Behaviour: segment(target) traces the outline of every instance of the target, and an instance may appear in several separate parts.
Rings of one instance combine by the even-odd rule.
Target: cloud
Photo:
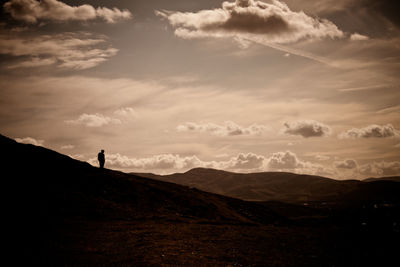
[[[100,127],[111,124],[121,124],[122,122],[118,119],[108,117],[98,113],[94,114],[89,114],[83,113],[85,114],[80,115],[78,119],[74,120],[70,120],[64,121],[69,124],[83,125],[87,127]]]
[[[245,154],[241,153],[236,157],[231,159],[228,164],[228,168],[235,169],[260,169],[263,167],[264,163],[265,157],[253,153],[249,153]]]
[[[69,124],[83,125],[89,127],[100,127],[111,124],[121,124],[128,121],[132,118],[137,118],[137,114],[133,108],[128,107],[124,107],[114,111],[112,117],[103,115],[99,113],[91,114],[87,114],[85,113],[80,115],[77,119],[73,120],[66,120],[65,122]]]
[[[18,143],[31,144],[37,146],[43,146],[44,140],[41,140],[35,139],[31,137],[27,137],[23,138],[15,138],[15,141],[20,142]]]
[[[278,152],[274,153],[269,157],[252,153],[241,153],[226,160],[214,161],[204,161],[195,156],[183,156],[176,154],[161,154],[143,158],[128,157],[118,153],[114,154],[106,154],[106,165],[110,168],[115,168],[128,169],[134,171],[143,171],[147,172],[152,171],[159,173],[171,173],[184,171],[198,167],[211,168],[231,171],[244,172],[275,171],[287,171],[306,174],[321,175],[333,175],[335,171],[318,164],[299,160],[295,154],[289,151],[284,152]],[[99,165],[95,157],[88,160],[91,165]]]
[[[178,125],[176,129],[180,132],[187,132],[191,131],[196,132],[205,132],[210,133],[214,135],[221,136],[226,136],[249,135],[259,135],[263,133],[267,130],[267,127],[263,125],[253,124],[248,127],[244,127],[237,124],[231,121],[226,121],[223,125],[219,125],[212,123],[205,123],[199,124],[191,122],[187,122],[183,124]]]
[[[9,65],[7,68],[11,69],[18,68],[28,68],[41,67],[55,64],[58,61],[54,58],[45,58],[33,57],[28,60],[26,60],[13,64]]]
[[[273,169],[294,169],[300,166],[302,166],[295,153],[288,151],[285,152],[279,152],[273,153],[269,159],[267,164],[268,168]]]
[[[3,5],[5,11],[11,15],[15,19],[30,23],[36,23],[40,20],[63,21],[86,21],[100,18],[104,20],[108,23],[114,23],[118,21],[130,19],[132,18],[131,12],[127,10],[120,10],[117,8],[110,9],[105,7],[94,8],[93,6],[86,4],[78,6],[71,6],[56,0],[43,0],[39,1],[35,0],[11,0]]]
[[[115,154],[106,154],[106,165],[111,168],[111,167],[124,168],[129,168],[139,170],[176,170],[189,169],[195,167],[199,167],[205,164],[195,156],[181,157],[180,155],[166,154],[156,155],[151,157],[143,158],[130,158],[117,153]],[[95,158],[89,159],[89,163],[93,165],[97,165],[97,159]]]
[[[104,36],[96,36],[92,34],[83,32],[77,33],[67,33],[48,35],[43,35],[32,37],[20,34],[13,35],[11,34],[0,33],[0,54],[10,55],[17,57],[25,57],[23,60],[15,64],[11,64],[8,68],[27,67],[34,67],[52,65],[56,65],[61,68],[75,69],[79,70],[91,68],[100,64],[116,54],[118,50],[106,44],[108,39]]]
[[[297,12],[291,11],[285,3],[275,0],[270,3],[252,0],[238,0],[235,2],[223,2],[222,7],[210,10],[202,10],[198,12],[185,12],[157,11],[156,14],[167,19],[170,24],[176,28],[175,34],[180,37],[189,39],[192,38],[215,37],[232,37],[238,39],[248,40],[266,44],[282,44],[293,43],[302,40],[316,40],[324,38],[339,38],[344,36],[343,32],[338,29],[336,25],[325,19],[312,18],[303,12]]]
[[[350,40],[355,41],[362,41],[367,40],[370,38],[367,36],[356,33],[350,35]]]
[[[61,150],[62,149],[66,150],[73,149],[76,147],[74,145],[63,145],[65,146],[61,146]]]
[[[305,138],[314,137],[322,137],[330,135],[332,131],[330,127],[329,126],[319,122],[312,120],[297,120],[299,121],[289,122],[285,122],[284,124],[285,128],[281,130],[283,133],[291,135],[299,135]]]
[[[110,167],[135,169],[140,171],[159,170],[166,172],[182,171],[197,167],[242,171],[251,171],[262,170],[266,159],[264,156],[253,154],[255,153],[241,153],[225,161],[202,161],[196,156],[189,156],[183,157],[179,155],[169,154],[153,155],[155,156],[144,158],[131,158],[118,154],[106,154],[106,164]],[[97,165],[97,158],[93,158],[88,161],[93,165]]]
[[[315,158],[320,161],[325,161],[330,159],[330,157],[325,155],[316,155]]]
[[[134,118],[138,117],[138,115],[136,111],[133,108],[129,107],[124,107],[119,109],[115,111],[114,110],[114,115],[126,118],[132,117]]]
[[[339,169],[356,169],[358,165],[356,161],[352,159],[347,159],[343,161],[338,161],[334,162],[334,166]]]
[[[364,175],[365,176],[387,176],[400,175],[400,163],[399,161],[395,161],[391,162],[382,161],[380,162],[375,162],[367,164],[360,166],[359,170],[360,174]]]
[[[381,138],[396,137],[400,135],[398,130],[395,129],[392,124],[382,125],[383,126],[373,124],[363,128],[354,128],[344,132],[341,133],[337,136],[341,139],[358,138]]]
[[[266,158],[264,162],[265,170],[272,171],[285,171],[302,174],[319,175],[332,177],[336,175],[336,171],[333,169],[320,164],[307,161],[303,161],[298,158],[296,154],[290,151],[286,151],[284,152],[277,152],[273,153],[270,157]]]

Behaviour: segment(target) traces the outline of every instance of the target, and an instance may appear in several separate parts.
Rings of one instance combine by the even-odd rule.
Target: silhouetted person
[[[102,169],[104,168],[105,161],[105,157],[104,150],[100,150],[102,151],[98,153],[98,159],[101,170]]]

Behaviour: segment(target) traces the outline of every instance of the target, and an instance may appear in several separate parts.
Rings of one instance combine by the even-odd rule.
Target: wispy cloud
[[[130,107],[123,107],[118,109],[113,112],[113,116],[106,116],[100,113],[90,114],[85,113],[80,115],[77,119],[73,120],[66,120],[65,123],[79,125],[83,125],[87,127],[101,127],[107,125],[117,124],[121,124],[130,120],[130,119],[134,119],[138,118],[138,116],[134,109]]]
[[[385,88],[389,87],[391,85],[385,84],[381,84],[377,85],[373,85],[357,87],[353,87],[340,89],[337,91],[344,92],[351,92],[358,91],[373,90]]]
[[[11,0],[3,5],[5,11],[11,15],[14,19],[24,21],[30,23],[36,23],[40,20],[63,21],[84,21],[96,19],[102,19],[109,23],[114,23],[122,20],[131,19],[133,14],[128,10],[121,10],[115,7],[111,9],[104,7],[95,8],[92,6],[87,4],[76,6],[71,6],[58,0],[43,0],[39,1],[35,0]]]
[[[111,124],[120,124],[122,123],[119,119],[108,117],[98,113],[94,114],[87,114],[85,113],[81,115],[76,119],[74,120],[70,120],[64,121],[69,124],[82,125],[89,127],[100,127]]]
[[[330,156],[324,155],[316,155],[315,158],[316,159],[320,161],[325,161],[330,159]]]
[[[239,125],[234,122],[230,121],[225,121],[224,125],[220,125],[212,123],[199,123],[187,122],[178,126],[177,125],[177,130],[181,132],[205,132],[210,133],[214,135],[221,136],[227,136],[250,135],[259,135],[263,133],[267,130],[267,126],[256,124],[251,125],[248,127],[244,127]]]
[[[114,110],[114,115],[119,116],[125,118],[137,118],[138,116],[138,114],[133,108],[129,107],[124,107],[120,108],[115,111]]]
[[[94,67],[107,60],[116,54],[118,50],[107,44],[108,39],[104,36],[97,36],[84,32],[77,33],[67,33],[48,35],[41,35],[33,37],[20,34],[12,35],[0,34],[0,54],[12,55],[18,57],[23,56],[27,57],[20,62],[9,65],[9,68],[26,67],[34,67],[50,65],[56,65],[61,68],[65,68],[81,70]]]

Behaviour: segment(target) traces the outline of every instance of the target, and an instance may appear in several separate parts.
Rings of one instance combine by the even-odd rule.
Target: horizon
[[[400,175],[400,64],[400,22],[396,13],[400,4],[390,0],[339,0],[305,1],[284,0],[262,1],[246,0],[228,1],[160,0],[138,1],[119,0],[115,1],[53,0],[10,0],[1,2],[0,39],[0,97],[0,132],[19,142],[42,146],[98,167],[96,155],[101,149],[105,150],[106,168],[128,172],[148,172],[158,174],[182,173],[194,168],[208,168],[240,173],[275,171],[314,175],[337,179],[360,179]]]
[[[368,177],[361,179],[354,178],[350,179],[340,179],[340,180],[328,177],[320,176],[311,174],[307,174],[297,173],[286,171],[269,171],[247,172],[231,171],[222,169],[218,169],[207,167],[194,167],[184,171],[178,172],[174,172],[163,174],[159,174],[151,172],[131,172],[122,170],[107,168],[103,168],[112,171],[121,171],[127,174],[133,174],[138,176],[148,174],[158,176],[166,176],[178,174],[183,174],[197,170],[202,170],[222,172],[236,174],[241,174],[246,175],[267,173],[271,173],[288,174],[301,176],[305,175],[306,176],[313,176],[330,180],[345,181],[357,180],[358,181],[363,181],[371,179],[380,179],[384,180],[386,178],[396,178],[400,176],[382,176]],[[87,163],[92,167],[99,168],[98,163],[91,162],[85,161],[81,161],[78,159],[74,158],[69,155],[58,152],[45,147],[41,145],[33,144],[29,142],[19,142],[16,140],[3,135],[0,132],[0,135],[5,137],[18,143],[24,145],[32,145],[46,149],[60,154],[61,155],[66,156],[74,160],[82,162]]]

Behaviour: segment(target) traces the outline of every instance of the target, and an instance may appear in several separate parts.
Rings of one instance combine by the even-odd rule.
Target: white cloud
[[[380,162],[374,162],[369,164],[365,164],[359,167],[359,173],[365,176],[387,176],[400,175],[400,163],[399,161],[395,161],[391,162],[382,161]]]
[[[86,4],[78,6],[70,6],[60,1],[54,0],[43,0],[39,1],[35,0],[11,0],[3,5],[5,11],[9,13],[15,19],[24,21],[30,23],[35,23],[39,20],[66,21],[85,21],[100,18],[104,20],[108,23],[114,23],[121,20],[131,19],[132,15],[130,11],[126,10],[120,10],[117,8],[110,9],[105,7],[94,8],[93,6]]]
[[[284,171],[296,173],[301,174],[305,174],[325,176],[332,177],[336,175],[336,171],[333,169],[320,164],[307,161],[303,161],[298,158],[296,154],[290,151],[286,151],[284,152],[277,152],[273,153],[270,157],[266,158],[264,162],[265,170],[272,171]]]
[[[356,161],[352,159],[347,159],[343,161],[336,161],[334,162],[334,166],[339,169],[357,169],[358,165]]]
[[[269,169],[274,169],[287,170],[294,169],[302,165],[295,154],[289,151],[285,151],[287,152],[277,152],[272,154],[268,161],[267,165]]]
[[[128,121],[132,118],[137,118],[137,114],[133,108],[128,107],[124,107],[114,111],[113,114],[115,116],[106,116],[102,114],[98,113],[92,114],[88,114],[84,113],[79,116],[78,119],[64,121],[67,123],[72,124],[83,125],[89,127],[99,127],[111,124],[121,124]]]
[[[191,122],[187,122],[176,127],[176,129],[181,132],[186,132],[190,131],[199,132],[207,132],[219,136],[225,136],[248,135],[259,135],[263,133],[267,130],[267,126],[256,124],[251,125],[248,127],[244,127],[237,124],[231,121],[225,121],[224,125],[220,125],[212,123],[203,123],[199,124]]]
[[[319,175],[326,175],[333,176],[334,170],[325,167],[319,164],[312,163],[299,160],[295,154],[289,151],[274,153],[269,157],[252,153],[241,153],[226,160],[214,161],[205,161],[201,160],[196,156],[182,156],[175,154],[164,154],[143,158],[132,158],[118,154],[106,154],[106,165],[110,168],[115,168],[128,169],[132,171],[152,172],[163,173],[170,173],[186,171],[192,168],[199,167],[219,169],[231,171],[244,172],[275,171],[288,171],[297,173]],[[97,158],[92,158],[87,161],[94,166],[98,165]]]
[[[228,165],[229,167],[227,168],[236,169],[255,169],[257,170],[262,168],[264,163],[265,157],[263,156],[257,155],[253,153],[249,153],[245,154],[241,153],[236,157],[231,159]]]
[[[394,128],[392,124],[383,125],[379,125],[373,124],[374,125],[370,125],[363,128],[354,128],[344,132],[341,133],[337,136],[341,139],[356,138],[381,138],[396,137],[400,135],[399,131],[398,130]]]
[[[73,149],[76,147],[74,145],[65,145],[61,146],[61,150],[62,149],[66,150]]]
[[[115,23],[121,20],[125,20],[133,18],[132,17],[132,15],[130,11],[126,10],[118,10],[120,9],[113,7],[115,8],[111,9],[103,7],[100,7],[96,9],[96,13],[98,17],[102,18],[108,23]]]
[[[297,120],[299,121],[289,122],[285,122],[284,124],[285,128],[281,130],[283,133],[291,135],[299,135],[305,138],[314,137],[322,137],[330,135],[332,131],[330,127],[329,126],[319,122],[312,120]]]
[[[338,29],[336,25],[325,19],[312,18],[303,12],[297,12],[291,11],[285,3],[275,0],[270,3],[252,0],[238,0],[235,2],[223,2],[222,7],[210,10],[202,10],[198,12],[185,12],[157,11],[156,14],[167,19],[172,26],[176,28],[175,33],[178,36],[183,38],[222,37],[231,37],[238,40],[242,39],[258,42],[256,43],[275,44],[291,43],[303,40],[315,40],[325,38],[339,38],[344,36],[343,32]]]
[[[94,114],[89,114],[83,113],[85,114],[80,115],[78,119],[74,120],[69,120],[65,121],[66,123],[79,125],[83,125],[89,127],[99,127],[104,126],[110,124],[121,124],[121,120],[109,117],[108,117],[98,113]]]
[[[204,163],[197,158],[196,156],[182,157],[180,155],[166,154],[156,155],[151,157],[145,158],[130,158],[117,153],[115,154],[106,154],[106,165],[110,168],[114,167],[121,168],[129,168],[137,170],[175,170],[190,169],[190,168],[203,166]],[[97,158],[93,158],[88,161],[93,165],[97,165]]]
[[[15,138],[16,141],[20,143],[36,145],[37,146],[43,146],[44,140],[40,140],[30,137],[26,137],[22,138]]]
[[[106,44],[108,39],[104,36],[97,36],[83,32],[77,33],[66,33],[50,35],[41,35],[34,37],[27,36],[19,34],[15,35],[0,33],[0,54],[4,54],[19,57],[23,56],[28,57],[17,63],[9,66],[9,68],[26,67],[34,67],[50,65],[54,64],[61,68],[66,68],[80,70],[94,67],[100,64],[116,54],[118,50]]]
[[[9,65],[7,68],[11,69],[18,68],[29,68],[46,66],[55,64],[58,61],[54,58],[46,58],[32,57],[32,58],[13,64]]]
[[[362,41],[367,40],[370,38],[367,36],[356,33],[350,35],[350,40],[355,41]]]
[[[325,155],[316,155],[315,158],[320,161],[325,161],[330,159],[330,157]]]
[[[119,109],[115,111],[114,110],[114,115],[126,118],[133,117],[133,118],[137,118],[138,116],[137,112],[132,108],[130,107],[124,107]]]

